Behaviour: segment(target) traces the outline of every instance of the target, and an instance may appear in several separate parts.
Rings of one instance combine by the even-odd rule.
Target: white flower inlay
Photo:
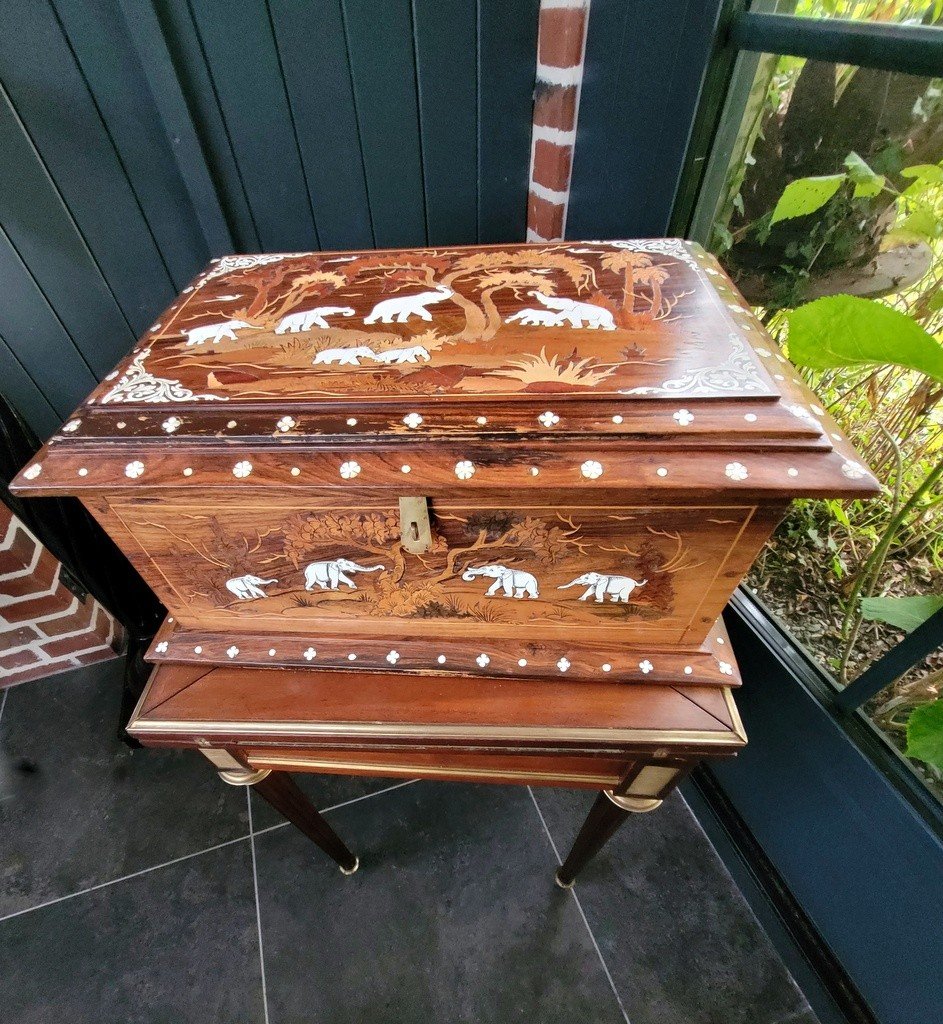
[[[403,418],[402,422],[410,429],[416,429],[423,423],[423,417],[414,411]]]
[[[797,404],[789,406],[789,411],[796,417],[811,423],[813,418],[810,412],[803,406]]]
[[[80,467],[77,472],[80,477],[84,477],[88,475],[89,470],[85,467]]]
[[[296,426],[296,421],[290,416],[285,415],[279,419],[276,424],[277,429],[281,432],[287,432]]]
[[[355,661],[357,658],[357,654],[355,653],[351,653],[347,656],[349,661]]]
[[[617,425],[622,424],[625,418],[621,415],[616,414],[612,418],[612,422]]]
[[[178,430],[182,424],[182,420],[178,417],[172,415],[162,422],[162,429],[169,434],[171,434]]]
[[[183,469],[183,475],[188,477],[193,474],[193,470],[190,466]]]
[[[41,464],[35,463],[23,471],[23,476],[27,479],[32,480],[39,476],[42,470]]]
[[[798,469],[792,467],[787,469],[787,475],[791,477],[798,477],[799,473]]]
[[[490,662],[490,658],[486,653],[482,653],[476,658],[476,662],[481,668],[485,668]]]
[[[144,473],[145,467],[142,461],[135,460],[127,464],[125,468],[125,475],[128,477],[133,479],[139,477]]]
[[[235,464],[232,471],[234,476],[238,478],[247,478],[251,473],[253,468],[251,462],[244,460]]]
[[[228,429],[232,429],[236,427],[237,425],[237,421],[233,420],[229,420],[226,425]]]
[[[854,480],[863,478],[867,472],[864,466],[856,462],[848,460],[844,462],[841,468],[842,473],[849,479]]]
[[[317,652],[314,648],[309,646],[303,653],[303,657],[309,662],[315,658],[317,654]]]
[[[476,422],[479,426],[483,426],[487,424],[487,417],[483,416],[479,416],[476,418]]]
[[[659,467],[656,471],[656,475],[662,478],[667,477],[668,473],[667,468],[663,467]]]
[[[271,657],[275,656],[276,652],[276,648],[270,648],[267,654]]]
[[[391,664],[391,665],[395,665],[400,658],[400,654],[395,650],[391,650],[386,657],[387,662]]]
[[[358,422],[356,418],[351,417],[346,420],[347,426],[356,426]]]
[[[560,672],[566,672],[571,666],[571,662],[565,657],[561,657],[557,663],[557,667]]]
[[[725,662],[719,662],[719,669],[722,675],[732,675],[733,671],[732,667],[729,663]]]
[[[411,466],[407,464],[403,464],[400,469],[403,474],[407,474],[411,472]]]
[[[165,653],[168,648],[168,641],[162,641],[156,645],[155,650],[156,653]]]
[[[454,471],[457,478],[461,480],[466,480],[471,478],[475,473],[476,469],[473,462],[466,460],[461,460],[455,464]]]
[[[527,660],[523,658],[522,658],[517,661],[518,666],[522,667],[522,668],[527,666]]]
[[[344,479],[354,479],[361,471],[361,466],[355,461],[345,461],[339,468],[340,476]]]
[[[756,347],[755,350],[757,354],[763,357],[768,357],[772,354],[768,349],[760,347]]]
[[[654,668],[653,664],[647,659],[645,659],[639,663],[639,668],[643,674],[648,674],[652,672]]]
[[[581,473],[584,478],[591,479],[596,479],[603,474],[603,467],[600,462],[593,460],[586,460],[581,466]]]
[[[612,668],[611,664],[605,662],[601,667],[602,671],[606,673],[611,672]]]
[[[738,462],[733,462],[726,465],[725,470],[725,475],[730,479],[734,481],[741,481],[746,479],[749,475],[746,467],[742,464]]]
[[[296,477],[299,476],[301,471],[299,467],[291,467],[290,472],[291,475]]]
[[[194,653],[198,655],[202,653],[203,647],[198,645],[193,648]]]
[[[81,423],[81,419],[75,418],[68,422],[61,428],[62,432],[75,432]]]
[[[693,673],[693,668],[690,666],[685,666],[683,670],[685,675],[689,675]]]
[[[549,428],[555,425],[559,422],[560,418],[558,415],[549,410],[548,410],[538,416],[538,421],[545,427]]]
[[[227,649],[226,653],[229,658],[233,659],[237,656],[239,652],[239,648],[233,644]]]
[[[446,656],[444,655],[439,655],[437,658],[437,662],[440,664],[445,664],[447,660]]]
[[[687,426],[694,420],[694,416],[688,409],[681,409],[674,413],[673,418],[680,426]]]

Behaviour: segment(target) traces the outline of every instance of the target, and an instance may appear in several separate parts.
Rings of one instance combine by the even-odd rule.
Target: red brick
[[[0,689],[35,679],[44,678],[72,670],[76,667],[76,660],[72,658],[63,658],[52,664],[38,664],[13,670],[7,675],[0,679]],[[119,657],[114,651],[107,648],[90,654],[84,655],[77,661],[84,666]]]
[[[570,131],[575,127],[577,107],[577,86],[557,86],[538,83],[536,88],[533,121],[534,125],[555,128],[564,131]]]
[[[530,193],[529,198],[527,227],[545,240],[557,240],[562,237],[564,206],[557,204],[552,204]]]
[[[0,675],[4,674],[17,668],[33,664],[39,661],[39,657],[37,653],[29,647],[22,650],[8,654],[0,654]]]
[[[25,645],[41,636],[37,628],[32,625],[26,625],[0,632],[0,652],[6,652]]]
[[[559,192],[567,192],[569,184],[572,154],[571,147],[558,145],[539,139],[534,144],[532,179],[547,188]]]
[[[585,9],[573,8],[549,8],[541,11],[539,23],[538,59],[540,63],[562,68],[568,68],[580,64],[582,59],[586,14]]]
[[[12,579],[6,579],[0,578],[0,594],[13,598],[17,598],[32,594],[42,593],[48,590],[52,584],[60,563],[48,550],[42,549],[37,564],[29,575],[22,575]]]
[[[10,572],[15,572],[27,567],[32,561],[36,545],[33,539],[28,535],[23,527],[18,523],[10,548],[0,553],[0,575],[4,575]],[[6,536],[6,527],[0,524],[0,539]]]
[[[15,604],[0,607],[0,622],[5,620],[10,623],[21,623],[45,616],[64,612],[74,600],[74,595],[61,585],[54,594],[32,600],[28,600]]]
[[[91,623],[95,605],[94,599],[88,597],[84,603],[80,601],[74,611],[42,622],[35,623],[36,628],[47,637],[53,638],[88,627]]]
[[[78,635],[59,639],[46,641],[41,645],[44,652],[50,659],[54,660],[94,648],[105,646],[105,641],[97,629],[90,629]]]

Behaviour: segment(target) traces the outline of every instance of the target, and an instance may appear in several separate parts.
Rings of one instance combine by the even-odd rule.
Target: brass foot
[[[622,810],[637,813],[647,813],[660,807],[663,801],[657,798],[614,794],[611,790],[602,790],[606,797],[616,806]]]
[[[554,881],[557,886],[563,889],[571,889],[575,883],[575,878],[569,882],[565,882],[561,880],[558,869],[554,876]]]
[[[351,875],[357,871],[359,867],[359,858],[355,858],[354,865],[350,868],[338,867],[342,874],[347,875]]]

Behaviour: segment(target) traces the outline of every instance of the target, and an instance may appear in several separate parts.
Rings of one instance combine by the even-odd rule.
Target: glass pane
[[[765,56],[754,61],[757,76],[739,89],[745,114],[712,226],[710,245],[781,344],[886,486],[883,497],[873,502],[803,501],[794,506],[747,582],[843,687],[903,638],[905,631],[943,602],[943,224],[943,91],[939,80],[785,57]],[[907,723],[943,730],[943,652],[937,652],[869,703],[866,712],[900,751],[907,749]],[[943,766],[912,758],[916,770],[943,798]],[[821,334],[825,310],[841,314],[828,333]],[[865,340],[873,346],[865,363],[851,345]],[[916,734],[911,736],[911,750],[926,753]],[[793,312],[818,298],[826,304]],[[803,329],[814,341],[803,347]]]
[[[772,0],[771,3],[754,4],[752,9],[760,11],[772,10],[777,13],[820,18],[837,18],[903,24],[931,24],[943,15],[943,0]]]

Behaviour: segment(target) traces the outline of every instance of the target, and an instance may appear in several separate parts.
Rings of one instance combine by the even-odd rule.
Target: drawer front
[[[242,500],[213,506],[188,500],[113,504],[102,518],[183,627],[316,634],[353,631],[362,636],[497,637],[543,639],[578,636],[585,642],[691,644],[702,640],[773,527],[770,513],[748,505],[663,507],[603,506],[555,507],[548,503],[509,507],[430,501],[432,548],[420,554],[407,553],[401,540],[398,504],[382,497],[344,507],[319,498]]]

